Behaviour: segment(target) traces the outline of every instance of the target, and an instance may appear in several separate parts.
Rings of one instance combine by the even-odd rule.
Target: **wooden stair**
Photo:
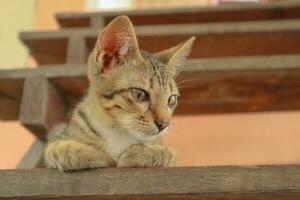
[[[128,11],[120,11],[116,12],[108,11],[84,13],[78,13],[74,12],[66,13],[58,13],[56,16],[58,22],[62,28],[89,27],[95,27],[97,28],[106,26],[112,19],[119,15],[126,15],[130,17],[132,21],[136,26],[143,25],[172,24],[188,24],[193,23],[198,24],[202,23],[229,22],[254,21],[292,19],[300,19],[300,2],[297,0],[285,0],[267,4],[237,4],[223,5],[216,7],[175,8],[171,10],[169,9],[152,9]]]
[[[180,103],[175,113],[181,115],[192,115],[214,113],[225,113],[292,110],[300,110],[300,102],[298,99],[300,92],[300,54],[297,55],[263,56],[232,58],[196,59],[188,61],[178,81],[183,83],[178,85],[181,89]],[[40,137],[45,139],[47,130],[55,123],[64,121],[64,113],[68,111],[84,94],[88,85],[86,74],[86,65],[50,65],[34,69],[27,69],[5,70],[0,71],[0,113],[1,119],[12,120],[18,119],[31,130]],[[59,113],[58,104],[61,108],[60,115],[48,114],[43,108],[45,106],[57,114]],[[38,91],[46,97],[38,99],[36,95]],[[52,115],[51,122],[45,119],[47,115]],[[50,95],[56,96],[48,101]],[[53,103],[53,99],[57,100]]]
[[[277,21],[247,22],[224,23],[204,24],[166,25],[142,26],[135,28],[141,49],[154,52],[171,47],[192,36],[197,36],[190,58],[228,57],[231,56],[245,56],[264,55],[287,54],[293,54],[300,53],[300,20],[279,20]],[[22,32],[20,36],[21,40],[26,44],[32,55],[40,65],[72,63],[85,63],[87,57],[95,44],[97,36],[100,30],[92,28],[77,29],[56,31],[32,32]]]

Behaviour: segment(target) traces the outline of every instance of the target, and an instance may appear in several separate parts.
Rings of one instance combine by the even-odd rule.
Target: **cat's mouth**
[[[152,131],[147,134],[148,135],[156,137],[167,133],[168,129],[168,127],[165,128],[161,130],[157,130],[152,132]]]
[[[168,130],[168,127],[165,128],[161,130],[158,130],[157,134],[160,135],[166,134]]]

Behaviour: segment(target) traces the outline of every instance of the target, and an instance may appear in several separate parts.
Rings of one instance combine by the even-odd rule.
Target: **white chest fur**
[[[112,130],[101,130],[101,134],[104,138],[106,142],[106,150],[110,157],[112,157],[116,162],[116,160],[123,151],[133,144],[135,144],[139,142],[133,138],[126,136],[121,135],[123,134],[113,132]]]
[[[116,161],[116,160],[123,151],[133,144],[137,144],[138,140],[134,138],[124,134],[115,132],[116,131],[105,127],[100,123],[99,123],[91,117],[91,113],[87,110],[85,110],[91,123],[96,129],[99,135],[100,135],[104,138],[106,145],[105,149],[107,154],[114,160]]]
[[[104,138],[106,145],[105,149],[107,153],[112,159],[116,161],[116,160],[123,151],[127,148],[133,144],[136,144],[140,142],[135,138],[129,135],[125,135],[121,133],[119,133],[112,129],[104,127],[103,124],[100,124],[91,117],[90,118],[90,113],[87,109],[86,112],[88,115],[90,121],[97,130],[98,134],[102,136]]]
[[[105,138],[107,143],[106,150],[109,155],[116,161],[116,160],[123,151],[133,144],[139,143],[136,140],[130,139],[127,137],[121,136],[117,134],[113,134],[109,133],[111,134],[103,134],[103,135]]]

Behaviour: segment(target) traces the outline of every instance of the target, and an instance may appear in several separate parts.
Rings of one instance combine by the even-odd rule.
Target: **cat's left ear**
[[[180,72],[183,64],[186,60],[191,50],[193,42],[196,39],[194,35],[193,37],[192,37],[176,46],[168,49],[154,54],[160,61],[166,64],[169,70],[172,74],[173,76],[177,76]]]
[[[94,49],[92,53],[89,58],[89,66],[95,66],[94,73],[98,75],[103,75],[107,72],[119,65],[123,63],[127,60],[135,59],[136,60],[141,60],[143,59],[139,51],[137,40],[132,24],[130,20],[127,16],[119,16],[110,22],[99,35]]]

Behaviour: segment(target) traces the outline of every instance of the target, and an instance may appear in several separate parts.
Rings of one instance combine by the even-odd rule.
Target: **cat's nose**
[[[156,125],[159,130],[160,131],[161,131],[169,126],[170,123],[167,121],[154,121]]]

